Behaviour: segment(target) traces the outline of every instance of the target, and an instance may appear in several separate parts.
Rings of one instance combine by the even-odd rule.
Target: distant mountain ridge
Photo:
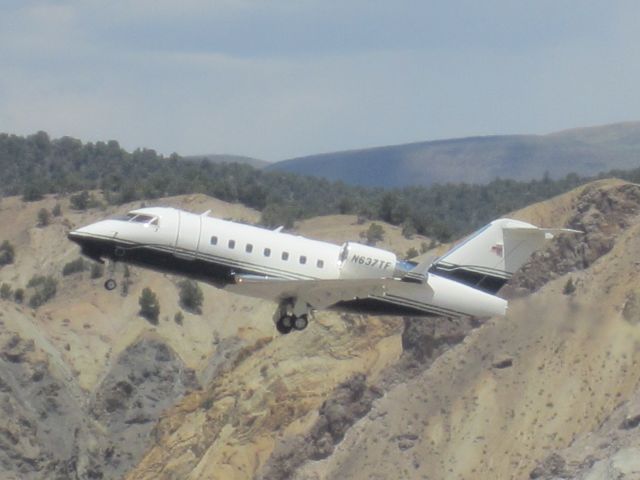
[[[427,186],[438,183],[464,183],[485,184],[497,178],[520,180],[538,179],[547,174],[552,178],[561,178],[570,173],[577,173],[581,175],[594,175],[614,169],[628,169],[640,166],[640,122],[625,122],[607,125],[573,129],[542,135],[504,135],[448,139],[313,155],[286,160],[268,165],[265,170],[276,170],[320,177],[356,185],[374,187],[400,187],[412,185]]]

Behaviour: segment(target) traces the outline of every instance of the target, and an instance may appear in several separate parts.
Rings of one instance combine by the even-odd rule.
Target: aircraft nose
[[[90,226],[85,226],[87,227],[78,228],[67,233],[67,236],[69,240],[73,241],[78,244],[82,243],[83,239],[87,239],[90,233]]]

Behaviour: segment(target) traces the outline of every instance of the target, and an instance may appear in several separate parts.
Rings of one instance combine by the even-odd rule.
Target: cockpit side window
[[[149,223],[154,220],[154,217],[149,215],[140,214],[133,217],[131,221],[135,223]]]

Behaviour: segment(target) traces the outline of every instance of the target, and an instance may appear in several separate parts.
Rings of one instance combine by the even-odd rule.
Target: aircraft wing
[[[230,292],[262,298],[277,302],[290,298],[301,299],[317,310],[327,308],[341,301],[352,300],[358,298],[366,298],[371,295],[383,296],[390,285],[396,284],[402,280],[390,278],[368,279],[333,279],[291,280],[245,275],[247,276],[237,275],[235,284],[228,285],[225,289]]]

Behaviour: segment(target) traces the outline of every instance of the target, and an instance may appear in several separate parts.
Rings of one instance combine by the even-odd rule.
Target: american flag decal
[[[503,253],[503,245],[499,244],[497,244],[491,247],[491,251],[500,257],[502,257]]]

